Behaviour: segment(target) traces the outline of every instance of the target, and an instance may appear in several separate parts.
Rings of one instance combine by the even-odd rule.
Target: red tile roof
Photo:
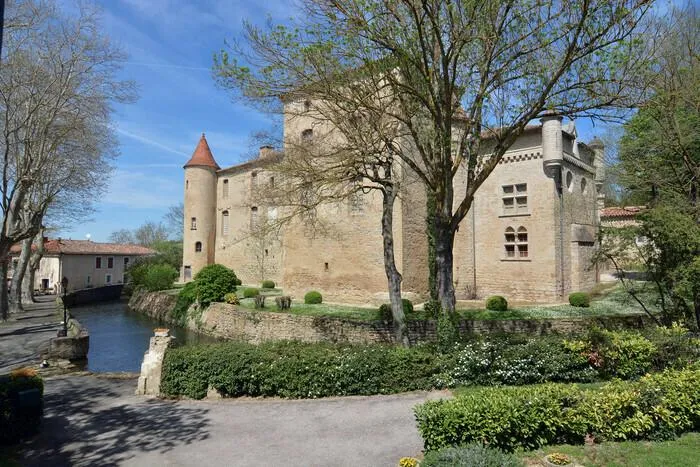
[[[219,171],[220,168],[214,158],[206,140],[204,133],[203,133],[195,150],[191,158],[184,166],[184,168],[195,166],[200,166],[209,167]]]
[[[140,256],[156,254],[156,251],[139,245],[130,244],[100,243],[87,240],[52,239],[45,242],[45,254],[50,255],[66,254],[79,255],[117,255]],[[21,250],[21,245],[17,244],[12,246],[11,250],[11,254],[18,254]]]
[[[641,212],[646,209],[646,206],[629,206],[625,207],[611,207],[603,208],[600,212],[601,218],[624,217],[634,217]]]

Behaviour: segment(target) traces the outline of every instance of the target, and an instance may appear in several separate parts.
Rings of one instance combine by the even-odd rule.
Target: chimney
[[[272,146],[268,145],[264,145],[259,148],[259,159],[265,159],[269,158],[274,155],[274,149]]]

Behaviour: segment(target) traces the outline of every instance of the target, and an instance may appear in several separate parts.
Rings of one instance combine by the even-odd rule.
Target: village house
[[[538,124],[527,127],[477,193],[473,206],[461,225],[454,242],[455,286],[458,299],[478,298],[499,294],[511,299],[541,302],[563,300],[570,292],[589,290],[599,279],[593,260],[599,227],[598,209],[602,206],[603,144],[596,138],[587,145],[579,140],[573,121],[564,123],[561,116],[545,116]],[[274,166],[285,154],[263,146],[257,159],[222,169],[215,159],[203,134],[190,160],[184,165],[184,235],[182,281],[189,281],[204,266],[217,262],[233,269],[244,283],[255,284],[264,279],[274,280],[289,293],[298,297],[308,290],[319,290],[328,300],[355,303],[378,303],[386,300],[387,281],[384,270],[380,224],[382,208],[381,195],[371,191],[337,205],[323,208],[320,214],[334,232],[332,236],[307,235],[301,221],[285,225],[277,236],[262,241],[254,235],[257,224],[280,216],[277,206],[258,206],[253,195],[256,189],[276,184]],[[405,183],[395,207],[394,238],[397,266],[403,277],[403,293],[412,298],[428,297],[428,247],[426,235],[426,193],[421,183]],[[302,102],[289,102],[294,118],[285,117],[284,140],[304,141],[316,137],[319,127],[303,117]],[[465,178],[464,171],[455,178],[455,192],[460,194]]]
[[[138,245],[94,242],[89,240],[72,240],[59,238],[45,241],[44,245],[45,251],[35,275],[34,289],[42,293],[59,293],[63,276],[68,279],[68,292],[88,288],[120,284],[125,283],[125,272],[127,268],[136,258],[155,254],[154,250]],[[14,245],[11,250],[11,264],[9,277],[11,278],[16,267],[21,250],[21,245]]]

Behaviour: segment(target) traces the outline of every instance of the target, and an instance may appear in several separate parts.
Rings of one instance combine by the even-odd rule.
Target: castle
[[[500,294],[511,300],[542,302],[560,301],[571,292],[590,289],[599,279],[592,261],[599,224],[598,208],[602,200],[600,190],[603,179],[603,146],[596,138],[588,145],[578,140],[573,122],[564,123],[561,117],[550,115],[542,118],[540,124],[528,126],[478,191],[470,211],[459,227],[454,244],[454,274],[457,299],[465,299]],[[274,164],[285,156],[269,147],[262,147],[256,159],[226,168],[219,167],[203,134],[192,157],[184,166],[184,237],[182,280],[189,281],[204,265],[219,263],[232,268],[245,284],[259,284],[262,279],[273,280],[288,293],[298,298],[311,289],[323,292],[324,300],[351,303],[380,303],[387,298],[387,281],[384,269],[380,223],[382,208],[381,194],[372,191],[323,210],[321,214],[333,228],[334,236],[308,236],[298,222],[285,225],[278,235],[262,238],[253,234],[257,225],[267,219],[274,220],[279,216],[276,206],[257,206],[252,195],[258,187],[275,184]],[[421,184],[406,185],[395,206],[394,229],[396,264],[403,277],[403,293],[411,298],[426,298],[428,291],[428,246],[426,232],[426,194]],[[285,118],[284,138],[310,138],[314,130],[311,123],[300,116],[295,121]],[[465,184],[465,173],[455,177],[455,192]],[[306,102],[289,102],[285,106],[303,106]]]

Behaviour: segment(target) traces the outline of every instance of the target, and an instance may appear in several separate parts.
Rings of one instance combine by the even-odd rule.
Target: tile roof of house
[[[600,212],[601,218],[624,217],[634,217],[641,212],[646,209],[646,206],[625,206],[621,207],[611,207],[603,208]]]
[[[195,166],[200,166],[209,167],[219,171],[220,167],[216,162],[209,147],[204,133],[203,133],[195,150],[191,158],[184,166],[184,168]]]
[[[141,256],[156,254],[156,251],[139,245],[129,244],[105,243],[100,243],[87,240],[53,239],[45,241],[44,246],[46,255],[70,254],[75,255],[88,255],[92,254],[107,255],[118,255]],[[12,246],[11,250],[11,254],[18,254],[21,250],[21,245],[17,244]]]

